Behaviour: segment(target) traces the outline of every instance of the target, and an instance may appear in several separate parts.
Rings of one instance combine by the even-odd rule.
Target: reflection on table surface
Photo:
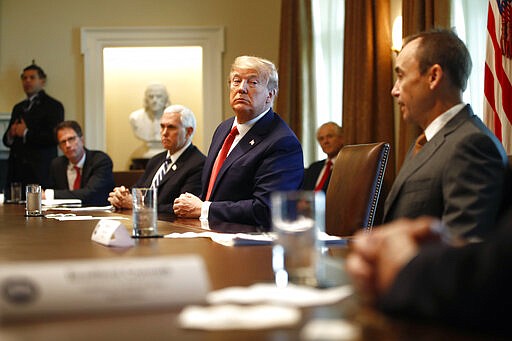
[[[360,304],[355,295],[336,304],[304,309],[301,322],[295,328],[279,328],[254,331],[242,330],[209,332],[183,329],[178,326],[176,318],[181,308],[171,307],[166,309],[109,313],[110,312],[83,315],[75,314],[67,316],[49,316],[32,320],[4,323],[0,327],[0,340],[169,340],[299,340],[302,327],[310,320],[320,318],[345,319],[361,327],[360,340],[424,339],[477,340],[489,339],[487,336],[414,322],[393,319]],[[247,286],[257,283],[273,281],[271,262],[271,246],[254,246],[228,247],[217,244],[206,238],[180,239],[157,238],[136,240],[136,246],[124,249],[107,247],[91,241],[91,234],[98,221],[59,221],[42,217],[24,218],[24,205],[0,205],[0,262],[115,258],[189,254],[193,253],[201,256],[205,263],[213,290],[234,286]],[[178,219],[159,215],[158,229],[160,234],[179,232],[202,231],[200,222],[195,219]],[[346,253],[346,247],[329,250],[330,257],[328,266],[342,270],[343,258]],[[257,232],[255,228],[233,224],[216,224],[211,230],[223,232]],[[131,211],[115,212],[88,212],[83,214],[103,216],[126,216],[129,220],[121,220],[131,230]]]

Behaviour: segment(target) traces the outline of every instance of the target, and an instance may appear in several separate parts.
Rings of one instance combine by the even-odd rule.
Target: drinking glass
[[[36,184],[30,184],[26,186],[26,199],[25,216],[42,216],[42,190],[40,185]]]
[[[318,232],[324,230],[325,212],[325,194],[321,191],[317,192],[311,191],[274,192],[271,197],[273,230],[276,234],[276,239],[273,248],[272,261],[276,285],[282,287],[290,283],[301,285],[316,286],[318,282],[317,277],[317,266],[320,258],[321,246],[318,239]]]
[[[158,233],[157,226],[157,188],[132,188],[132,199],[133,231],[133,236],[140,237],[149,236],[153,236]]]

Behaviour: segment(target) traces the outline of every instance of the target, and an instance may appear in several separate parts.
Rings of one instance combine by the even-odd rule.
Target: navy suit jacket
[[[326,159],[314,162],[304,171],[304,181],[301,189],[308,190],[314,190],[319,176],[325,164]],[[329,177],[325,183],[322,189],[326,193],[330,178],[330,174]]]
[[[6,184],[15,181],[19,181],[23,183],[23,187],[30,183],[40,184],[44,187],[48,186],[49,176],[49,171],[51,162],[57,155],[57,144],[55,137],[54,129],[64,118],[64,107],[60,102],[49,96],[42,90],[38,94],[29,110],[24,109],[28,104],[27,100],[20,102],[13,107],[12,114],[9,125],[4,134],[3,139],[4,145],[10,148]],[[19,137],[14,138],[13,144],[8,144],[7,134],[12,124],[21,118],[25,121],[28,131],[24,139]]]
[[[210,196],[209,220],[229,222],[260,226],[268,230],[271,226],[270,201],[270,194],[275,191],[294,190],[300,188],[303,180],[304,170],[302,148],[297,138],[293,132],[279,116],[270,109],[248,132],[231,151],[222,166],[217,177]],[[232,127],[234,121],[234,117],[221,123],[215,131],[205,164],[202,177],[203,189],[202,195],[203,201],[206,194],[213,165],[225,139]]]
[[[112,160],[105,152],[85,149],[86,153],[86,158],[82,169],[81,182],[81,188],[77,190],[69,190],[67,174],[67,168],[70,161],[64,156],[59,156],[52,161],[50,172],[50,184],[48,188],[54,188],[55,199],[81,199],[83,206],[100,206],[109,204],[107,200],[109,193],[114,187],[114,182],[112,170],[113,166]]]
[[[175,162],[173,167],[165,174],[158,188],[158,211],[174,214],[173,207],[174,199],[183,193],[188,192],[198,196],[201,191],[201,173],[204,165],[205,157],[192,143],[180,156]],[[149,160],[144,173],[134,187],[150,187],[154,176],[167,156],[167,151],[155,155]]]

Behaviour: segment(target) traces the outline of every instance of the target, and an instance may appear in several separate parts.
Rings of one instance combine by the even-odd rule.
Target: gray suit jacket
[[[384,223],[403,216],[411,218],[428,215],[440,218],[453,234],[467,236],[482,236],[493,229],[504,197],[504,190],[507,183],[508,165],[507,156],[500,142],[473,113],[468,104],[464,109],[454,116],[423,148],[416,156],[412,157],[412,146],[385,202],[384,213]]]

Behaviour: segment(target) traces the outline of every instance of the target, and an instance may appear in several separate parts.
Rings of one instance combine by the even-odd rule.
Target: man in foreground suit
[[[63,121],[56,128],[56,137],[60,148],[64,155],[53,159],[50,168],[50,177],[49,188],[54,189],[54,197],[57,199],[80,199],[83,206],[91,206],[104,205],[108,204],[106,198],[108,194],[114,186],[114,182],[112,170],[113,166],[111,158],[105,153],[101,151],[91,150],[85,148],[82,130],[79,124],[75,121]]]
[[[507,182],[508,159],[501,143],[473,113],[469,105],[462,104],[462,94],[465,89],[471,69],[471,60],[465,44],[450,30],[437,30],[422,33],[408,38],[396,61],[397,80],[391,92],[396,98],[405,121],[418,125],[424,130],[424,140],[411,147],[388,195],[384,209],[384,223],[402,217],[414,218],[424,214],[440,218],[453,235],[480,239],[494,228],[502,203]]]
[[[305,190],[322,190],[326,193],[329,182],[331,171],[337,156],[343,145],[343,137],[342,128],[334,122],[327,122],[320,126],[317,131],[317,140],[324,153],[328,154],[326,159],[314,162],[305,170],[304,177],[304,181],[302,187]]]
[[[512,206],[488,238],[484,242],[453,246],[440,240],[444,233],[443,227],[437,219],[422,217],[411,220],[403,218],[393,222],[386,226],[376,228],[370,233],[360,233],[356,236],[346,263],[346,267],[361,298],[389,313],[402,316],[408,319],[414,318],[428,320],[459,327],[465,329],[476,329],[487,332],[512,334],[508,312],[512,310],[512,292],[509,285],[512,280]]]
[[[270,108],[278,90],[278,76],[274,65],[268,60],[250,56],[242,56],[235,59],[231,69],[229,81],[230,89],[230,104],[236,116],[221,123],[214,133],[202,175],[203,188],[201,198],[188,193],[182,195],[174,202],[174,211],[179,217],[199,218],[203,221],[209,220],[238,223],[259,226],[269,230],[271,226],[270,203],[270,194],[275,191],[293,190],[300,188],[303,178],[303,165],[302,148],[296,136],[281,118]]]
[[[24,69],[21,75],[23,89],[27,96],[27,99],[15,105],[13,109],[9,125],[3,137],[3,144],[10,148],[6,183],[8,192],[10,182],[22,182],[22,186],[33,183],[40,184],[44,187],[48,184],[50,163],[57,155],[57,145],[55,140],[54,129],[64,118],[64,107],[60,102],[46,94],[43,89],[46,84],[46,75],[42,68],[35,64],[31,64]]]
[[[173,214],[173,202],[180,194],[186,192],[199,195],[201,188],[201,172],[203,168],[205,157],[192,143],[192,139],[196,126],[195,116],[191,110],[181,105],[171,105],[165,109],[160,121],[161,142],[166,151],[156,155],[149,160],[144,173],[134,187],[156,187],[158,191],[158,211]],[[115,188],[109,195],[108,200],[112,205],[118,208],[132,208],[132,196],[125,186]]]

